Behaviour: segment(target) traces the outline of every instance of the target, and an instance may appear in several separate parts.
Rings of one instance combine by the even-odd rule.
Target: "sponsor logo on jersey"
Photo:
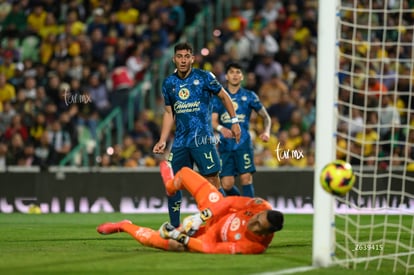
[[[191,102],[187,102],[177,101],[178,102],[174,103],[174,109],[177,114],[182,113],[195,112],[200,111],[200,101]]]
[[[221,114],[219,118],[222,123],[226,123],[231,124],[231,119],[228,113],[229,112],[225,112]],[[243,122],[246,121],[246,115],[244,114],[237,114],[238,105],[233,103],[234,108],[236,112],[236,114],[239,120],[239,122]]]
[[[227,218],[221,229],[221,237],[222,241],[227,241],[227,233],[230,225],[233,219],[236,215],[237,214],[233,213]]]

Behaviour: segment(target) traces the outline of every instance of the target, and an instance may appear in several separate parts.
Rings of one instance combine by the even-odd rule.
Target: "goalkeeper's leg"
[[[159,232],[150,228],[138,226],[138,225],[124,223],[121,226],[121,231],[127,233],[144,246],[156,248],[164,250],[177,251],[184,251],[185,249],[183,245],[173,240],[168,240],[164,239],[160,236]]]
[[[169,182],[176,190],[185,189],[194,197],[199,209],[208,208],[212,203],[215,204],[224,199],[223,195],[207,180],[207,179],[196,172],[186,167],[184,167],[175,175],[174,180]]]
[[[122,221],[114,223],[110,223],[110,222],[102,224],[97,227],[97,231],[101,234],[105,235],[119,232],[123,232],[127,233],[144,246],[156,248],[164,250],[179,251],[184,251],[185,249],[183,245],[173,240],[163,239],[160,235],[158,231],[145,227],[138,226],[133,224],[127,220]]]
[[[172,240],[168,240],[161,238],[160,233],[156,230],[146,227],[139,226],[131,223],[122,222],[118,223],[119,227],[119,232],[123,232],[127,233],[141,244],[148,247],[158,248],[159,249],[173,251],[185,251],[185,246],[176,241]]]

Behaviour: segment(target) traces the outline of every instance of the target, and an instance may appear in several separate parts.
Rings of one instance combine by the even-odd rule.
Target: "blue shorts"
[[[254,156],[252,148],[244,147],[246,148],[241,148],[236,151],[222,152],[220,154],[221,159],[222,163],[222,170],[220,173],[220,177],[229,176],[235,176],[246,173],[253,173],[257,171],[254,164]]]
[[[192,169],[196,165],[198,169],[200,174],[205,176],[209,175],[216,174],[221,171],[221,162],[215,144],[205,144],[197,147],[182,147],[172,148],[168,159],[172,166],[174,173],[176,173],[183,167],[188,167]]]

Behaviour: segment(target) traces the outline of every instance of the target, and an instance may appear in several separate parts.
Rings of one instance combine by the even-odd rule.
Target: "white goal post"
[[[335,45],[336,21],[336,0],[320,0],[318,10],[318,33],[317,64],[317,82],[316,113],[315,152],[314,197],[313,242],[312,246],[313,254],[313,265],[325,267],[331,264],[332,261],[331,254],[333,250],[334,236],[334,232],[332,226],[334,220],[333,197],[324,191],[319,183],[319,173],[325,164],[335,159],[334,151],[335,153],[336,139],[334,135],[336,128],[334,112],[335,92],[337,86],[335,83],[335,63],[336,49]]]
[[[325,267],[334,264],[340,264],[349,268],[362,268],[410,274],[414,269],[414,2],[406,0],[320,0],[318,14],[317,105],[314,180],[314,205],[312,262],[314,266]],[[334,159],[342,159],[351,163],[357,177],[355,187],[344,197],[338,198],[327,194],[320,186],[319,174],[323,166]]]

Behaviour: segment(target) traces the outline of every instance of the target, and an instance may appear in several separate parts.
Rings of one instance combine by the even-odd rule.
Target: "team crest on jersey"
[[[210,202],[214,203],[218,201],[219,199],[219,197],[217,193],[213,192],[209,194],[209,198],[208,196]]]
[[[234,218],[231,223],[230,228],[231,231],[235,231],[239,229],[241,224],[241,222],[239,218]]]
[[[242,96],[241,99],[243,101],[247,101],[247,97],[246,96]]]
[[[200,83],[201,82],[197,79],[196,78],[193,82],[194,85],[199,85]]]
[[[259,198],[255,198],[254,202],[257,204],[262,204],[263,202],[263,200]]]
[[[190,92],[188,89],[184,88],[183,88],[178,92],[178,96],[179,96],[181,100],[185,100],[189,98]]]
[[[232,101],[232,102],[235,112],[238,108],[238,103],[234,101]]]

